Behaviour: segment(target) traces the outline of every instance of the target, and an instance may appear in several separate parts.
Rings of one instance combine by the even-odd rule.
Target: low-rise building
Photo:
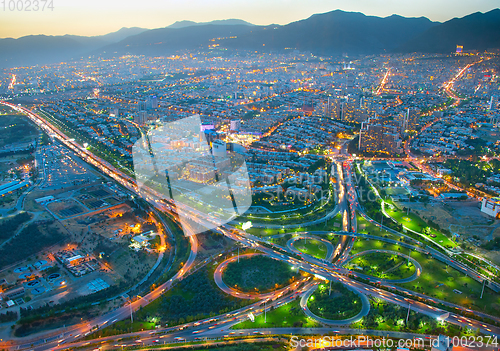
[[[493,217],[499,217],[500,211],[500,197],[497,197],[493,198],[483,198],[482,202],[481,211]]]

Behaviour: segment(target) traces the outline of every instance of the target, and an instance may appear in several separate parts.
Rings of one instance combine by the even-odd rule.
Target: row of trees
[[[26,137],[31,135],[35,135],[37,131],[36,127],[29,120],[23,116],[3,116],[0,125],[5,132],[2,132],[0,136],[0,146],[16,143],[20,141],[26,141]]]
[[[52,317],[59,314],[66,313],[75,310],[85,311],[91,308],[92,304],[112,297],[119,293],[125,286],[116,285],[115,285],[91,294],[74,298],[60,304],[52,305],[48,304],[34,309],[20,308],[20,315],[21,317],[20,324],[29,324],[34,322]]]
[[[487,178],[492,174],[500,172],[500,161],[496,160],[492,160],[488,162],[474,162],[467,160],[459,160],[449,159],[443,164],[448,168],[452,170],[454,176],[456,176],[459,180],[460,184],[466,187],[473,186],[477,183],[485,183]]]
[[[408,277],[412,274],[413,264],[411,263],[408,264],[402,256],[385,253],[372,253],[366,255],[363,257],[359,257],[351,262],[352,265],[356,265],[362,267],[365,274],[371,275],[377,277],[383,277],[388,273],[391,277],[398,278]]]
[[[411,311],[408,320],[408,324],[406,321],[406,317],[409,309],[393,304],[374,303],[368,315],[364,317],[363,322],[362,321],[364,327],[372,329],[377,328],[380,324],[384,323],[390,326],[398,326],[399,324],[401,330],[406,330],[417,331],[427,325],[431,330],[435,330],[438,326],[435,318],[431,318],[425,315]]]

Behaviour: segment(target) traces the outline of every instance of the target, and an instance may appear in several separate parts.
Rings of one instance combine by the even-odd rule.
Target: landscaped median
[[[382,211],[388,216],[402,225],[406,229],[415,233],[425,235],[427,239],[447,249],[452,249],[457,248],[458,245],[449,238],[446,235],[432,227],[417,215],[410,211],[405,212],[400,210],[390,201],[382,200]]]
[[[251,253],[238,256],[234,256],[221,263],[214,272],[214,278],[217,285],[221,290],[235,297],[243,299],[259,299],[274,298],[282,293],[284,293],[290,288],[296,288],[300,282],[302,276],[299,271],[295,269],[290,265],[282,261],[257,253]]]
[[[381,252],[373,251],[371,252],[364,252],[349,260],[345,267],[351,270],[360,272],[367,275],[386,280],[406,279],[412,277],[416,272],[416,266],[413,262],[413,259],[409,259],[398,252]]]

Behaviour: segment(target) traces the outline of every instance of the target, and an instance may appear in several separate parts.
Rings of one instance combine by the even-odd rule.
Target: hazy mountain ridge
[[[117,31],[103,35],[90,37],[73,35],[56,36],[38,35],[25,36],[17,39],[10,38],[0,39],[0,68],[41,64],[46,64],[74,59],[110,44],[121,40],[134,34],[138,34],[149,29],[134,27],[132,28],[122,28]]]
[[[496,9],[485,13],[477,12],[461,18],[455,18],[445,22],[438,26],[432,28],[411,39],[396,49],[400,52],[416,52],[445,53],[455,51],[456,45],[463,45],[465,50],[476,50],[483,51],[490,48],[500,48],[500,9]]]
[[[41,35],[0,39],[0,67],[10,67],[59,62],[79,58],[86,55],[104,55],[109,56],[131,54],[159,56],[172,54],[179,50],[207,49],[212,38],[227,38],[218,42],[221,46],[230,49],[268,50],[279,51],[288,48],[312,52],[319,55],[334,55],[343,53],[358,54],[377,54],[387,52],[453,52],[456,45],[464,45],[465,50],[496,48],[500,48],[500,10],[496,9],[485,13],[476,13],[460,18],[455,18],[443,23],[433,22],[424,17],[410,18],[394,15],[385,18],[370,16],[357,12],[346,12],[339,10],[313,15],[306,19],[283,25],[256,26],[242,20],[232,19],[200,23],[189,21],[181,21],[164,28],[151,29],[137,28],[123,28],[115,32],[104,35],[89,37],[69,35],[61,36],[49,36]]]
[[[139,34],[143,32],[148,31],[149,29],[137,27],[124,27],[119,30],[118,31],[99,36],[97,36],[97,37],[102,39],[107,42],[112,43],[118,42],[130,36]]]
[[[319,54],[339,54],[344,52],[355,53],[379,53],[391,50],[411,38],[438,24],[426,18],[407,18],[395,15],[383,18],[365,15],[360,13],[336,10],[322,14],[316,14],[306,19],[277,27],[266,27],[235,39],[228,40],[222,44],[232,48],[266,49],[279,50],[286,48],[291,48],[303,51],[309,51]]]
[[[181,21],[177,21],[168,27],[169,28],[177,28],[175,29],[183,28],[191,26],[197,26],[213,24],[214,25],[241,25],[254,26],[254,24],[248,22],[240,19],[226,19],[224,20],[216,20],[208,22],[197,22],[186,20]]]
[[[169,27],[150,30],[137,35],[131,36],[117,43],[106,46],[101,50],[107,54],[117,55],[126,54],[160,56],[173,54],[178,50],[191,50],[199,48],[206,48],[212,38],[222,37],[237,36],[249,32],[256,27],[245,25],[217,25],[209,24],[207,25],[191,26],[180,28],[169,28]]]

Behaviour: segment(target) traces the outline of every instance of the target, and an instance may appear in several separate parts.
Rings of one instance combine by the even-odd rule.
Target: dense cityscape
[[[163,55],[136,54],[88,55],[62,61],[1,68],[0,74],[0,350],[118,350],[169,349],[266,350],[460,350],[473,349],[498,350],[500,316],[500,48],[474,49],[457,41],[450,52],[398,52],[322,54],[293,47],[266,51],[231,47],[228,37],[212,37],[206,45]]]

